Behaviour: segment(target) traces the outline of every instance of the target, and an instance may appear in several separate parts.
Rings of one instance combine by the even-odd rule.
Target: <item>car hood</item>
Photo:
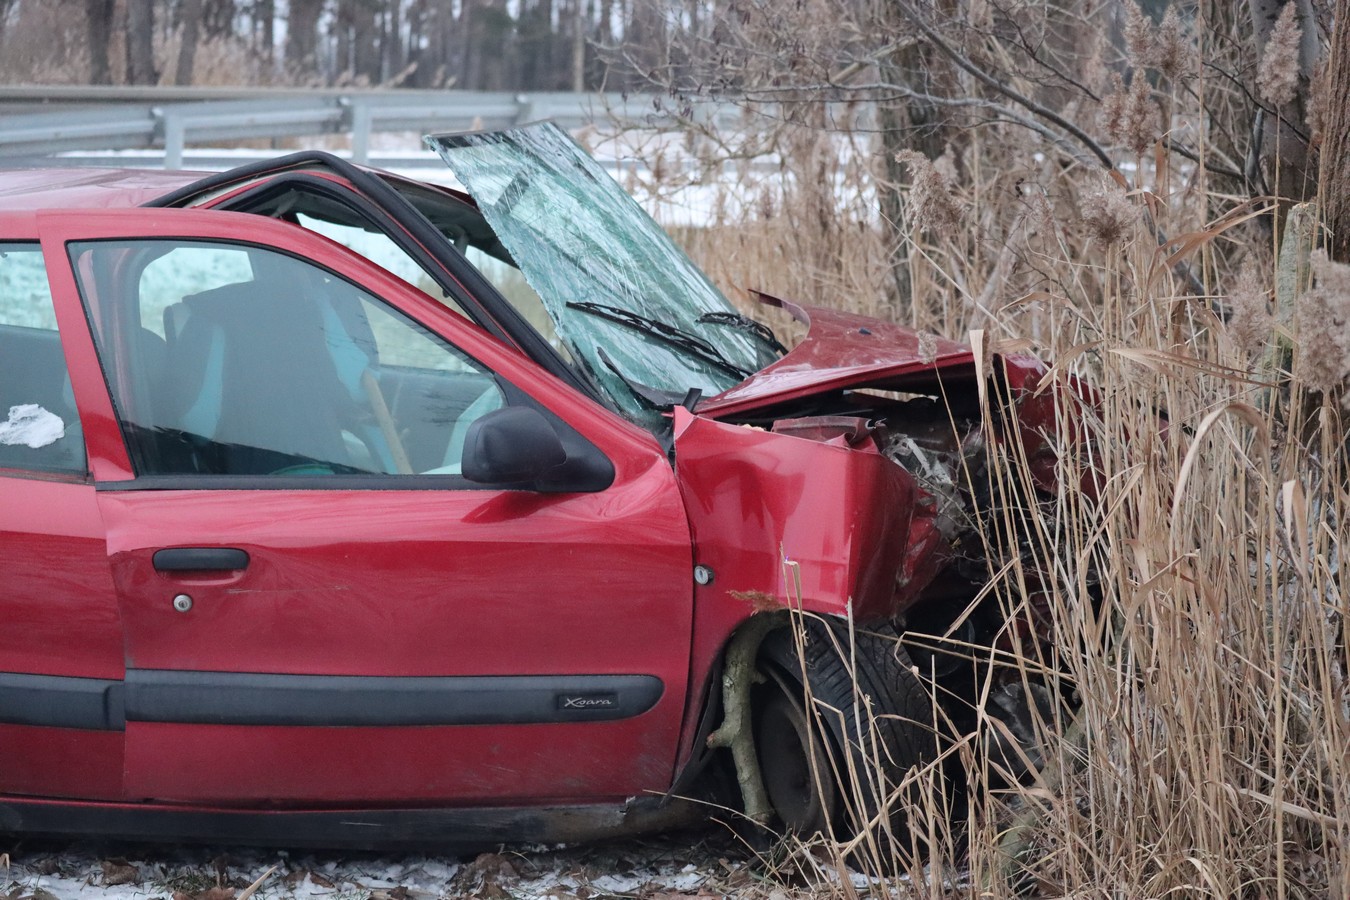
[[[783,309],[809,328],[806,338],[789,353],[726,392],[702,400],[695,409],[700,415],[723,418],[843,389],[858,388],[916,391],[933,388],[940,379],[970,380],[975,374],[974,354],[968,346],[872,318],[816,307],[802,306],[759,293],[760,301]]]

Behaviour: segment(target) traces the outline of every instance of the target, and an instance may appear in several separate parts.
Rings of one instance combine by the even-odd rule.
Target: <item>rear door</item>
[[[3,585],[0,589],[0,794],[52,797],[114,799],[121,797],[123,734],[111,701],[123,679],[122,634],[93,485],[88,476],[84,440],[62,337],[70,338],[78,370],[81,321],[57,323],[40,244],[35,239],[8,239],[0,221],[0,561],[3,565]]]
[[[138,210],[42,218],[43,243],[60,302],[88,316],[108,387],[88,413],[118,426],[100,430],[95,474],[125,635],[126,794],[133,799],[287,805],[614,800],[669,786],[685,695],[691,623],[690,538],[670,467],[653,439],[588,402],[416,290],[331,243],[284,224],[222,212]],[[552,422],[571,452],[596,450],[614,472],[604,488],[563,494],[475,485],[460,475],[463,442],[472,421],[504,406],[532,406]]]

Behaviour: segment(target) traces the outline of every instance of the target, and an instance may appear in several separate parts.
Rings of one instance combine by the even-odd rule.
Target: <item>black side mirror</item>
[[[466,434],[461,464],[463,477],[476,483],[514,485],[539,481],[567,462],[568,456],[561,439],[552,424],[538,410],[525,406],[500,408],[484,415],[471,424]]]

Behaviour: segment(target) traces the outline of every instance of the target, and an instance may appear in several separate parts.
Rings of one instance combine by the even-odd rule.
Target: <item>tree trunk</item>
[[[154,67],[154,51],[153,47],[154,27],[154,13],[153,0],[127,0],[126,56],[127,66],[127,83],[137,85],[153,85],[158,82]]]
[[[396,80],[395,84],[401,84],[404,77],[404,69],[407,63],[403,50],[402,34],[403,30],[402,11],[402,0],[391,0],[387,20],[387,29],[382,42],[382,56],[387,66],[387,77]]]
[[[270,63],[274,60],[275,50],[275,0],[257,0],[255,7],[255,27],[263,59]]]
[[[318,74],[317,47],[317,37],[318,23],[324,0],[290,0],[285,49],[286,66],[295,74]]]
[[[108,42],[111,34],[114,8],[114,0],[86,0],[85,5],[90,64],[90,84],[112,84]]]
[[[175,68],[174,85],[184,86],[192,84],[196,50],[200,31],[202,12],[202,0],[183,0],[180,9],[180,46]]]
[[[226,39],[234,36],[235,21],[237,12],[235,0],[203,0],[202,30],[207,39]]]
[[[0,0],[0,53],[3,49],[5,33],[5,26],[11,11],[17,0]]]
[[[455,61],[457,86],[467,90],[479,89],[477,73],[478,51],[474,34],[476,22],[475,9],[478,0],[461,0],[461,9],[457,25],[458,46]]]
[[[612,41],[612,30],[614,18],[614,5],[617,0],[600,0],[600,21],[598,27],[598,42],[602,45]],[[599,84],[607,88],[613,89],[609,82],[610,68],[609,63],[604,54],[598,54],[599,58],[598,65],[599,72],[598,76]]]
[[[1282,202],[1282,211],[1288,204],[1309,199],[1316,191],[1316,169],[1310,156],[1306,118],[1309,84],[1319,53],[1315,19],[1310,0],[1248,0],[1257,42],[1257,59],[1263,58],[1273,28],[1285,6],[1295,3],[1302,32],[1298,63],[1298,85],[1295,98],[1277,110],[1267,109],[1260,110],[1262,139],[1259,152],[1263,169],[1268,173],[1267,181]]]
[[[949,128],[940,110],[930,103],[912,99],[880,104],[878,112],[881,135],[885,182],[879,186],[878,200],[883,226],[887,230],[891,272],[891,306],[898,312],[909,309],[913,298],[908,256],[904,253],[909,227],[899,188],[905,177],[904,167],[896,161],[896,154],[903,149],[913,149],[932,160],[943,153],[948,138]],[[922,94],[933,94],[932,74],[935,61],[923,47],[917,45],[897,52],[880,64],[879,71],[884,83],[900,85]],[[911,27],[902,14],[888,5],[879,12],[884,34],[901,34]]]
[[[585,0],[573,0],[574,6],[571,63],[571,91],[579,93],[585,91],[586,38],[587,24]]]
[[[352,67],[354,74],[372,84],[378,84],[380,80],[380,58],[377,41],[378,35],[377,10],[374,0],[350,0],[350,17],[353,47]]]
[[[1350,263],[1350,0],[1338,0],[1327,68],[1322,86],[1324,118],[1323,127],[1323,143],[1320,150],[1322,204],[1326,223],[1331,233],[1329,250],[1332,258],[1339,262]]]
[[[903,167],[896,159],[897,153],[905,147],[904,130],[907,123],[904,108],[888,103],[879,106],[878,111],[882,148],[883,179],[878,185],[878,201],[882,227],[887,237],[885,244],[888,254],[890,273],[889,305],[897,313],[910,307],[912,292],[908,258],[904,251],[907,228],[903,201],[899,188],[904,176]],[[888,67],[882,67],[883,74]]]

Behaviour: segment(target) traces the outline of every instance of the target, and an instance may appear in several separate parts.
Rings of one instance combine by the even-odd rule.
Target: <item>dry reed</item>
[[[1091,410],[1061,407],[1058,492],[1040,508],[995,504],[987,530],[991,593],[1013,619],[1036,593],[1055,630],[1052,648],[1024,643],[998,663],[1072,701],[1043,710],[1038,730],[1045,763],[1011,784],[977,734],[954,736],[942,761],[910,775],[887,799],[908,817],[911,839],[891,841],[879,821],[860,838],[801,846],[781,871],[814,878],[816,891],[839,896],[1350,897],[1350,713],[1339,546],[1350,510],[1350,477],[1341,397],[1345,375],[1345,275],[1323,262],[1307,302],[1325,310],[1278,322],[1269,305],[1277,280],[1269,238],[1252,217],[1263,210],[1209,186],[1204,171],[1175,172],[1152,164],[1125,171],[1125,186],[1104,191],[1098,174],[1052,166],[1028,152],[1005,153],[998,165],[978,131],[966,147],[954,201],[965,210],[965,228],[915,231],[904,239],[914,298],[906,305],[887,304],[890,252],[872,213],[876,173],[858,147],[816,160],[810,172],[784,153],[770,215],[756,216],[754,203],[719,202],[711,228],[680,232],[693,254],[733,294],[746,287],[889,318],[956,338],[978,328],[993,347],[1028,346],[1053,365],[1060,390],[1076,377],[1097,387]],[[996,445],[990,496],[1024,496],[1031,474],[1013,445]],[[832,874],[846,860],[875,879],[856,883]],[[1149,219],[1175,239],[1159,248]],[[753,195],[768,182],[748,178],[738,186]],[[1077,486],[1094,478],[1101,486],[1094,497]],[[965,783],[957,793],[945,780],[955,770]],[[1204,292],[1178,273],[1188,266]]]

